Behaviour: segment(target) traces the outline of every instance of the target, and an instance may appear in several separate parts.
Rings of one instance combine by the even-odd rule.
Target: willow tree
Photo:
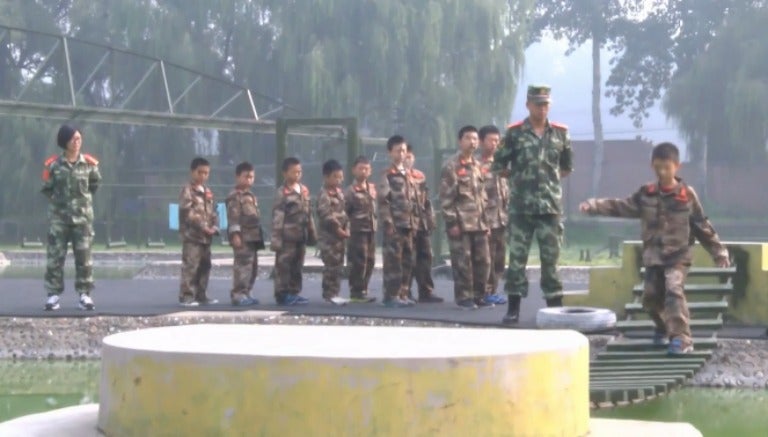
[[[365,128],[378,135],[389,135],[398,129],[410,136],[421,150],[452,145],[453,133],[462,123],[505,122],[510,112],[517,83],[517,73],[523,58],[524,20],[529,2],[509,2],[502,0],[479,0],[472,3],[458,0],[299,0],[288,2],[273,0],[270,4],[271,18],[276,30],[274,46],[268,57],[273,74],[267,76],[275,81],[271,86],[285,101],[309,110],[313,116],[357,116]]]
[[[764,164],[768,159],[768,43],[765,38],[764,24],[768,21],[768,10],[761,9],[734,16],[717,31],[717,35],[709,46],[684,74],[677,76],[671,83],[665,101],[665,108],[670,116],[677,121],[682,131],[696,146],[695,150],[704,157],[704,161],[743,165],[749,163]]]

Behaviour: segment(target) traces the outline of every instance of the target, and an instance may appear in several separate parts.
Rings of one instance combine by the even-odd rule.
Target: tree
[[[539,40],[544,34],[549,33],[557,39],[566,39],[569,45],[567,55],[588,41],[591,43],[592,61],[592,115],[595,147],[592,172],[591,195],[597,197],[601,179],[604,156],[604,142],[600,100],[602,95],[601,58],[601,49],[610,44],[611,50],[620,51],[623,40],[621,37],[634,22],[632,16],[636,15],[646,6],[643,0],[595,0],[581,1],[546,0],[537,2],[533,19],[531,43]]]
[[[768,10],[760,9],[755,11],[741,12],[731,17],[718,29],[710,45],[691,65],[685,72],[678,75],[672,80],[664,102],[666,111],[676,121],[689,140],[700,145],[696,150],[705,157],[715,162],[730,164],[753,163],[763,164],[768,160],[766,146],[768,142],[768,47],[764,25],[768,19]]]

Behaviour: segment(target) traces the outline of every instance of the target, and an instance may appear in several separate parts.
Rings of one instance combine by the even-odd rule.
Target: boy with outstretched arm
[[[179,300],[181,306],[190,307],[217,303],[216,299],[209,298],[206,294],[211,267],[211,251],[212,237],[219,234],[218,224],[219,220],[212,191],[206,185],[210,172],[210,163],[202,157],[197,157],[192,160],[190,167],[190,182],[182,188],[179,198],[179,225],[182,242],[182,267]]]
[[[280,305],[302,305],[308,303],[308,299],[300,295],[302,287],[302,270],[307,246],[314,246],[316,242],[315,226],[311,211],[309,189],[301,183],[302,170],[300,161],[294,157],[290,157],[283,160],[282,168],[284,184],[276,191],[272,213],[272,231],[270,247],[275,254],[274,290],[276,302]]]
[[[255,171],[253,165],[248,162],[242,162],[235,168],[236,178],[236,186],[229,194],[226,199],[228,230],[228,239],[234,253],[233,274],[233,287],[231,291],[231,301],[234,306],[243,306],[258,305],[258,300],[252,297],[251,293],[258,271],[258,250],[264,249],[263,231],[261,226],[260,213],[257,196],[250,190],[255,178]]]
[[[324,265],[322,277],[322,294],[324,299],[334,305],[343,306],[348,301],[340,296],[340,285],[344,263],[345,241],[350,237],[349,226],[349,221],[346,211],[344,196],[341,188],[343,180],[343,170],[341,164],[337,161],[332,159],[325,162],[322,168],[324,184],[317,201],[317,213],[319,222],[318,241],[322,261]]]
[[[635,193],[626,199],[590,199],[580,205],[580,210],[588,214],[641,219],[643,250],[642,258],[645,269],[643,304],[655,325],[654,344],[668,344],[669,355],[682,355],[694,351],[689,324],[689,313],[684,292],[684,283],[691,261],[691,246],[697,238],[714,259],[718,267],[728,267],[730,263],[728,252],[719,239],[712,225],[707,218],[693,188],[676,176],[680,165],[678,148],[670,143],[663,143],[654,147],[652,154],[652,167],[658,179],[643,186]]]

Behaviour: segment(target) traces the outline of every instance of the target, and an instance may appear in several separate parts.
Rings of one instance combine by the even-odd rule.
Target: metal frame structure
[[[277,133],[277,123],[269,118],[291,111],[295,115],[301,116],[301,112],[285,104],[279,99],[262,94],[228,80],[217,77],[177,64],[129,50],[57,34],[14,27],[0,24],[0,46],[6,45],[10,48],[15,44],[33,37],[51,41],[51,48],[46,52],[42,50],[33,66],[24,66],[24,74],[31,76],[15,95],[0,95],[0,115],[105,123],[185,128],[198,128],[253,133]],[[128,57],[130,62],[148,64],[139,81],[118,100],[107,106],[96,106],[84,101],[82,94],[85,89],[93,84],[98,75],[109,75],[104,67],[118,55]],[[30,87],[44,79],[46,73],[52,71],[64,76],[66,101],[36,102],[25,98]],[[181,107],[180,103],[194,90],[206,89],[213,86],[222,87],[232,93],[223,95],[223,99],[207,110],[194,113]],[[337,136],[345,134],[336,123],[329,125],[319,122],[296,125],[291,131],[291,135],[314,136]],[[78,47],[87,47],[91,50],[100,50],[103,54],[91,69],[79,76],[72,68],[73,52],[77,54]],[[151,86],[158,86],[159,82],[163,92],[163,109],[132,108],[131,103],[139,92],[152,92]],[[247,116],[226,116],[231,111],[239,111]],[[364,141],[380,143],[381,139],[370,138]],[[193,80],[183,81],[179,76],[191,76]],[[174,84],[179,91],[173,92]]]

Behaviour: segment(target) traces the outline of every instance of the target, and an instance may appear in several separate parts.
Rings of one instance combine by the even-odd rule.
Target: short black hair
[[[394,146],[401,144],[407,144],[407,143],[404,137],[400,135],[392,135],[387,141],[387,151],[391,151]]]
[[[204,158],[200,157],[195,157],[191,162],[190,166],[190,170],[195,170],[200,167],[206,166],[210,167],[210,165],[209,161]]]
[[[354,161],[353,162],[353,167],[359,164],[370,164],[370,160],[367,156],[361,155],[357,157],[356,157]]]
[[[301,164],[299,159],[295,157],[288,157],[283,160],[282,167],[282,171],[284,172],[288,171],[291,167],[297,166]]]
[[[330,159],[325,162],[322,167],[322,172],[323,176],[328,176],[337,171],[341,171],[344,169],[338,161],[334,159]]]
[[[479,131],[479,139],[482,141],[488,135],[494,134],[501,135],[500,131],[496,126],[492,125],[487,125],[482,127],[481,127]]]
[[[652,160],[671,160],[675,162],[680,162],[680,155],[678,147],[674,144],[670,142],[664,142],[655,146],[652,151]]]
[[[254,167],[250,162],[244,161],[237,165],[235,171],[236,175],[238,176],[245,172],[250,172],[254,171]]]
[[[472,125],[466,125],[461,128],[458,132],[458,139],[462,139],[465,134],[473,132],[477,133],[478,131],[476,127]]]

